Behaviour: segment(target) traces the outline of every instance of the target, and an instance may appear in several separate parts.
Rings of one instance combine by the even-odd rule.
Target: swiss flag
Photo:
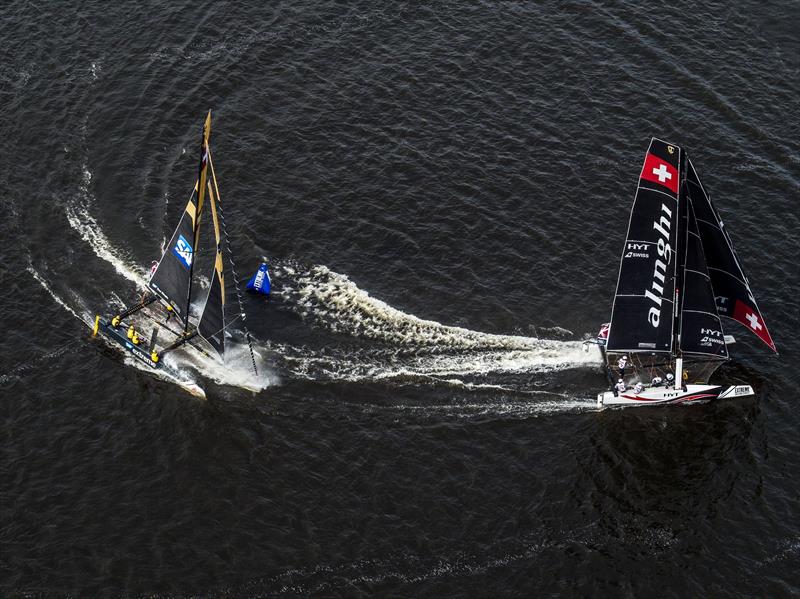
[[[663,186],[667,188],[673,193],[677,195],[678,189],[678,174],[677,169],[666,161],[648,152],[646,155],[644,166],[640,178]]]
[[[776,348],[767,329],[762,316],[757,309],[750,306],[746,303],[737,299],[734,305],[733,319],[741,323],[753,332],[775,352]]]

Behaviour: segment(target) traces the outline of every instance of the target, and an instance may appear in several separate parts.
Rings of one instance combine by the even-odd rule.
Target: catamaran
[[[245,317],[237,275],[233,264],[209,141],[211,130],[211,110],[204,121],[201,143],[198,176],[180,220],[158,262],[153,263],[146,291],[135,304],[109,317],[96,316],[92,334],[100,332],[132,354],[136,359],[153,368],[161,368],[166,355],[185,346],[189,347],[209,357],[209,348],[224,360],[228,328],[239,318],[249,347],[253,370],[258,374],[250,336],[244,323]],[[201,220],[210,204],[215,244],[212,272],[203,307],[197,317],[191,312],[192,301],[202,292],[194,282],[196,265],[201,239]],[[239,315],[226,322],[226,306],[225,261],[223,254],[223,238],[239,304]],[[158,338],[161,330],[166,332],[168,343],[160,345]],[[163,313],[153,310],[154,305],[164,307]],[[148,335],[145,329],[151,322],[155,323]]]
[[[707,383],[710,376],[729,357],[728,348],[734,339],[723,332],[721,316],[737,321],[750,330],[773,351],[777,351],[724,224],[702,184],[688,155],[679,146],[653,138],[646,154],[633,204],[621,261],[610,323],[604,325],[597,339],[612,389],[598,394],[597,406],[666,404],[754,395],[751,385],[724,386]],[[627,376],[622,377],[614,367],[622,355],[630,359],[630,367],[622,369]]]

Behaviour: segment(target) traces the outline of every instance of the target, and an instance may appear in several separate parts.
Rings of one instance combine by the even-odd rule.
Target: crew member
[[[640,394],[644,390],[644,386],[640,380],[639,382],[637,382],[633,389],[635,394]]]
[[[667,373],[666,376],[666,383],[667,387],[672,387],[674,382],[674,377],[672,373]]]
[[[624,378],[625,374],[625,370],[627,363],[627,357],[628,356],[624,355],[623,356],[619,358],[618,363],[619,374],[621,378]]]
[[[615,386],[615,393],[624,393],[626,390],[626,386],[623,379],[621,378],[620,378]]]
[[[660,376],[656,376],[652,379],[651,383],[651,387],[657,387],[662,385],[663,380]]]

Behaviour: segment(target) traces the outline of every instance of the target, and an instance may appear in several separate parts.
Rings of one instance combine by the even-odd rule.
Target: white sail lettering
[[[658,239],[657,245],[658,253],[666,262],[656,259],[654,267],[653,278],[651,287],[658,295],[652,293],[649,289],[645,291],[645,296],[659,307],[650,307],[648,314],[648,321],[654,328],[658,328],[660,321],[660,309],[663,295],[666,272],[667,265],[671,263],[671,247],[669,243],[672,211],[666,205],[662,204],[662,214],[659,220],[653,222],[653,229],[659,232],[663,236]]]
[[[662,238],[659,238],[657,245],[658,254],[666,260],[668,265],[671,261],[671,247],[669,243],[664,241]]]
[[[657,296],[653,294],[650,290],[645,290],[645,296],[649,299],[655,303],[660,307],[661,306],[662,298],[661,296]]]

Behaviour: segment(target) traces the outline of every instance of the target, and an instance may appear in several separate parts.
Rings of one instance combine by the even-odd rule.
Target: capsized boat
[[[120,345],[138,360],[153,368],[162,368],[164,356],[186,346],[206,356],[217,354],[224,361],[229,327],[238,321],[249,347],[253,370],[258,374],[250,336],[244,323],[245,317],[238,280],[230,251],[217,179],[214,169],[209,141],[211,130],[211,110],[205,120],[202,135],[197,179],[182,215],[159,261],[153,263],[146,291],[134,305],[107,317],[96,315],[93,334],[101,333],[108,339]],[[210,284],[204,293],[195,282],[195,266],[200,253],[201,223],[209,205],[215,242]],[[226,318],[226,261],[230,268],[238,301],[238,314],[233,318]],[[205,295],[203,307],[198,316],[191,313],[191,304],[199,296]],[[166,343],[159,343],[159,334],[167,338]]]
[[[753,395],[751,385],[718,385],[707,383],[710,376],[729,357],[728,348],[734,339],[723,332],[721,316],[737,321],[751,331],[773,351],[777,351],[722,219],[707,194],[688,155],[679,146],[653,138],[647,151],[634,200],[622,255],[610,322],[594,342],[600,346],[611,389],[597,395],[597,406],[667,404]],[[620,369],[618,359],[624,356],[629,361]]]

